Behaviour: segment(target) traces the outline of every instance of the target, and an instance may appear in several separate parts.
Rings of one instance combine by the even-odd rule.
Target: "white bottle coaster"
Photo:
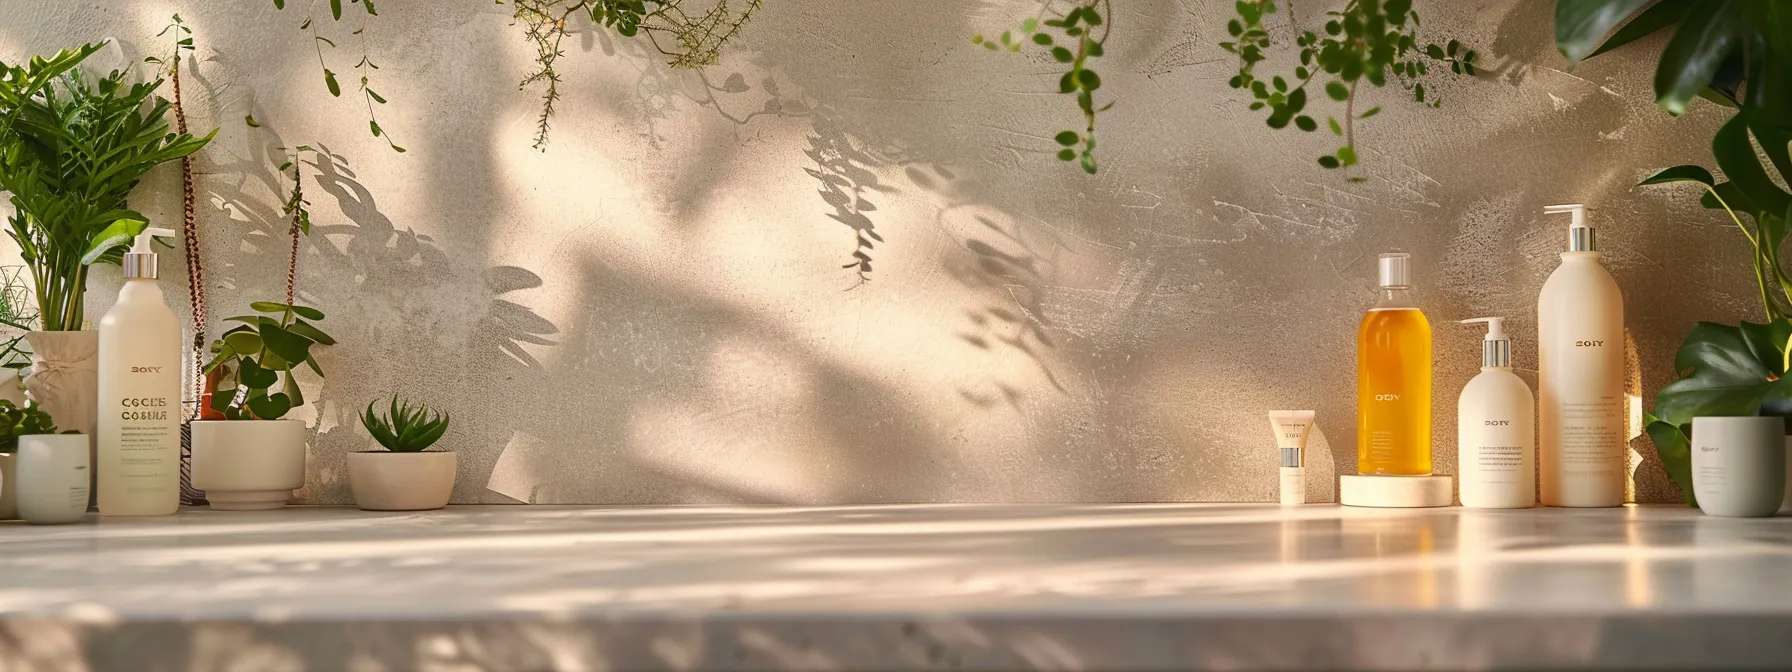
[[[1340,477],[1339,502],[1346,506],[1386,508],[1414,508],[1447,507],[1453,503],[1452,478],[1446,475],[1394,476],[1348,474]]]

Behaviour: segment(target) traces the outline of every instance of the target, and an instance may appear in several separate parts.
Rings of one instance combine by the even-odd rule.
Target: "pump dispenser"
[[[1412,298],[1411,261],[1408,253],[1390,253],[1379,256],[1379,300],[1365,315],[1359,327],[1358,356],[1358,474],[1411,476],[1431,474],[1432,345],[1430,324]]]
[[[157,257],[151,246],[154,237],[176,235],[170,229],[146,228],[122,260],[124,283],[117,302],[99,322],[99,415],[97,425],[97,499],[101,516],[141,516],[173,514],[178,508],[180,489],[179,433],[182,368],[181,326],[156,281],[158,276]]]
[[[1534,433],[1535,407],[1532,392],[1526,383],[1512,371],[1511,343],[1504,330],[1503,317],[1464,319],[1463,324],[1486,324],[1488,330],[1482,342],[1483,363],[1480,374],[1471,379],[1460,394],[1458,408],[1458,447],[1460,498],[1463,506],[1477,508],[1527,508],[1536,503]]]
[[[1561,254],[1561,263],[1544,284],[1538,301],[1539,443],[1540,499],[1545,506],[1606,507],[1622,505],[1625,497],[1624,362],[1623,299],[1619,287],[1605,267],[1583,204],[1546,206],[1545,213],[1571,215],[1566,252]]]

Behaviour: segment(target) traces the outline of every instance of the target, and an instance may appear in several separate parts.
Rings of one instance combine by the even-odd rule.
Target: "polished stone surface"
[[[1792,658],[1792,517],[1750,520],[1712,519],[1683,508],[1504,511],[1347,509],[1323,504],[1289,510],[1263,505],[1054,505],[785,508],[661,508],[456,507],[439,512],[384,514],[332,507],[250,513],[191,511],[163,519],[101,521],[63,528],[0,524],[0,669],[397,670],[711,668],[1361,668],[1735,665],[1781,667]]]

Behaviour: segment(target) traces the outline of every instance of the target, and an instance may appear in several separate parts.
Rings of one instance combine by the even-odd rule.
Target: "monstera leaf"
[[[1693,418],[1703,416],[1792,415],[1792,379],[1785,378],[1788,349],[1792,344],[1792,320],[1781,319],[1767,324],[1744,322],[1738,327],[1701,321],[1691,332],[1675,357],[1675,368],[1682,376],[1659,391],[1646,428],[1671,479],[1680,487],[1689,504],[1696,506],[1691,483],[1690,464],[1690,428]]]

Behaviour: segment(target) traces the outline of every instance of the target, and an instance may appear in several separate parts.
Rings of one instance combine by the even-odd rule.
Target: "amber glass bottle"
[[[1379,301],[1362,319],[1358,340],[1358,473],[1368,475],[1423,475],[1431,473],[1432,337],[1429,322],[1413,301],[1410,280],[1410,256],[1405,253],[1382,254],[1379,261]]]

